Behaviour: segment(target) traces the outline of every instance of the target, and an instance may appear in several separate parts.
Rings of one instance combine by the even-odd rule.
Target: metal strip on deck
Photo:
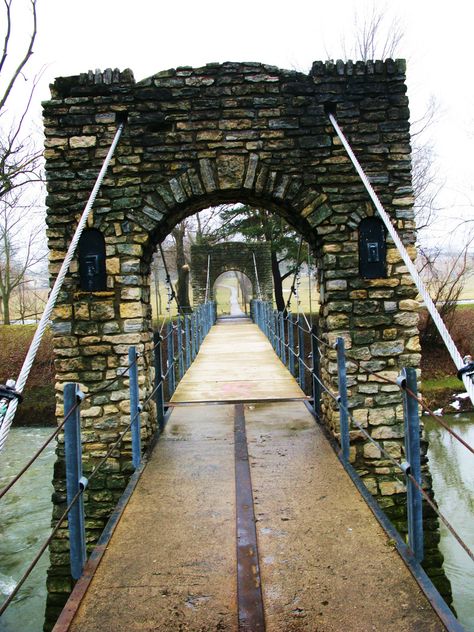
[[[235,449],[236,509],[237,549],[237,583],[239,630],[243,632],[264,632],[265,626],[259,563],[251,478],[247,444],[244,409],[243,404],[236,404],[235,409],[234,423]]]

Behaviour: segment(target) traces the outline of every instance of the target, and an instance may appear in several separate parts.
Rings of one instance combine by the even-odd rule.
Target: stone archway
[[[81,210],[115,132],[117,121],[128,121],[97,201],[89,224],[104,235],[106,250],[106,291],[95,292],[82,291],[77,266],[72,267],[55,314],[54,327],[60,402],[62,382],[75,380],[90,389],[117,375],[117,367],[126,365],[125,346],[134,343],[143,353],[140,358],[146,376],[145,391],[152,383],[153,368],[146,358],[151,345],[150,260],[157,245],[180,220],[202,209],[225,202],[242,202],[276,213],[296,229],[310,245],[318,262],[321,292],[320,329],[330,347],[337,336],[344,336],[353,363],[350,368],[350,404],[355,416],[381,440],[400,442],[403,433],[400,410],[388,388],[370,379],[364,368],[394,375],[400,366],[418,366],[420,359],[417,333],[416,290],[392,243],[386,244],[387,278],[364,279],[359,272],[358,226],[362,219],[373,214],[365,190],[328,121],[327,110],[334,112],[406,244],[415,244],[411,188],[409,130],[404,61],[382,62],[315,63],[308,75],[255,63],[212,64],[196,69],[188,67],[165,71],[136,83],[131,72],[108,71],[57,79],[52,88],[52,99],[44,105],[48,186],[48,229],[51,276],[56,275]],[[107,420],[114,406],[118,414],[127,405],[128,393],[119,379],[115,403],[106,406],[102,397],[92,397],[89,419],[93,428]],[[377,459],[362,441],[353,446],[352,461],[364,470],[372,491],[384,494],[377,475]],[[325,382],[331,384],[335,371],[331,350],[321,366]],[[338,414],[329,400],[325,407],[326,422],[336,431]],[[154,432],[153,410],[144,411],[145,441]],[[116,458],[118,470],[126,469],[129,455],[126,450]],[[98,432],[95,446],[107,443],[107,438]],[[375,418],[374,407],[382,412]]]
[[[257,299],[259,288],[263,300],[273,301],[273,288],[271,264],[271,249],[269,244],[257,243],[228,242],[212,246],[202,245],[192,245],[191,250],[191,263],[193,294],[193,303],[198,304],[204,301],[206,293],[208,269],[209,265],[209,298],[212,298],[212,293],[216,280],[222,273],[235,270],[244,273],[252,283],[253,296]],[[258,280],[256,275],[257,270]]]
[[[157,244],[184,218],[204,208],[227,202],[242,202],[274,212],[296,229],[311,246],[320,272],[320,331],[330,348],[322,367],[324,381],[331,385],[335,378],[333,342],[337,336],[344,336],[352,362],[349,367],[350,406],[356,418],[378,439],[388,442],[395,452],[400,451],[404,425],[398,400],[386,385],[371,379],[364,368],[393,377],[401,366],[418,366],[420,361],[417,329],[416,290],[392,242],[386,243],[387,278],[364,279],[359,272],[358,225],[363,218],[374,214],[365,191],[328,120],[327,111],[334,112],[405,243],[413,246],[415,241],[410,166],[409,112],[403,60],[380,62],[315,62],[308,75],[257,63],[210,64],[201,68],[183,67],[162,72],[136,83],[130,71],[110,70],[57,79],[52,86],[52,99],[44,104],[50,275],[56,276],[76,224],[113,137],[118,121],[126,121],[125,129],[91,215],[90,226],[104,235],[106,262],[106,290],[94,292],[82,291],[77,263],[72,265],[54,317],[59,415],[63,382],[78,381],[91,391],[127,366],[126,347],[133,343],[141,353],[139,362],[146,378],[142,386],[144,395],[151,387],[154,369],[148,358],[151,345],[150,261]],[[129,401],[125,378],[118,379],[112,402],[100,395],[92,396],[84,413],[90,439],[83,449],[87,469],[112,440]],[[130,454],[127,446],[109,460],[115,487],[94,490],[88,509],[92,528],[99,533],[116,499],[116,491],[125,486],[130,470]],[[361,440],[353,444],[351,459],[363,471],[371,492],[384,496],[388,507],[396,490],[379,475],[379,455]],[[143,411],[144,443],[151,437],[156,426],[152,409]],[[329,400],[325,407],[326,422],[335,431],[338,414]],[[55,482],[59,498],[63,483],[59,475]]]

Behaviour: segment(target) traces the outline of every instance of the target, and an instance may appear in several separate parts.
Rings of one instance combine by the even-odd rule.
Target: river
[[[39,547],[50,533],[52,478],[54,456],[54,446],[49,446],[33,471],[25,475],[0,503],[0,590],[2,601],[15,584]],[[452,523],[472,549],[474,545],[474,457],[441,426],[434,420],[424,417],[426,433],[430,442],[429,456],[435,496],[441,510]],[[41,632],[42,628],[46,595],[45,584],[48,556],[46,552],[40,563],[15,600],[0,620],[0,632]],[[442,524],[441,529],[441,549],[445,557],[445,570],[452,584],[455,608],[459,619],[468,632],[474,632],[474,565]],[[39,447],[51,432],[51,428],[13,428],[1,459],[0,487],[5,485],[27,460],[34,450]],[[462,414],[442,418],[470,444],[474,446],[474,415]]]
[[[2,603],[10,593],[40,547],[50,533],[51,513],[52,478],[55,442],[46,449],[34,465],[7,494],[0,502],[0,597]],[[45,579],[50,557],[46,551],[39,563],[23,586],[13,602],[0,619],[0,632],[41,632],[43,627],[46,593]],[[52,432],[52,428],[34,428],[16,427],[11,429],[6,446],[0,457],[0,488],[8,483]]]
[[[424,416],[425,431],[430,445],[428,454],[435,498],[441,512],[451,523],[471,550],[474,550],[474,455],[433,419]],[[452,584],[453,602],[458,618],[468,632],[474,632],[474,564],[442,523],[440,548],[445,558],[444,569]],[[466,441],[470,446],[474,446],[474,414],[459,414],[442,417],[444,421]]]

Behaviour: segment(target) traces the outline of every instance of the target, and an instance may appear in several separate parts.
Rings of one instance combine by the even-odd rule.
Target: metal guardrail
[[[405,453],[407,461],[399,463],[351,416],[348,398],[344,338],[338,337],[333,347],[318,337],[316,327],[308,322],[305,315],[279,314],[269,302],[253,300],[251,304],[251,314],[254,321],[268,338],[276,352],[300,385],[305,388],[304,372],[308,372],[312,380],[312,412],[317,420],[321,421],[321,397],[323,392],[337,403],[340,414],[340,437],[338,457],[360,493],[394,544],[442,622],[450,632],[463,632],[464,628],[456,618],[420,564],[424,557],[422,499],[432,508],[459,544],[474,562],[474,554],[438,508],[423,487],[421,476],[419,404],[440,423],[446,427],[428,408],[417,394],[417,383],[416,372],[412,367],[403,369],[396,382],[380,376],[358,364],[360,369],[386,382],[397,385],[402,391],[405,429]],[[351,464],[349,458],[351,425],[376,447],[384,457],[404,475],[407,495],[407,510],[408,544],[381,509],[364,484],[363,480]],[[338,392],[334,393],[322,380],[320,374],[320,348],[335,348],[337,356]],[[305,362],[305,338],[308,334],[311,338],[311,366]],[[453,437],[460,439],[452,432]]]
[[[64,420],[27,464],[7,486],[0,491],[0,499],[10,490],[19,479],[34,463],[48,444],[63,430],[66,472],[67,506],[59,519],[55,524],[49,537],[43,544],[9,596],[0,606],[0,615],[8,608],[63,523],[68,519],[71,574],[74,580],[80,577],[87,559],[85,529],[84,493],[90,481],[95,477],[112,453],[130,435],[132,450],[132,463],[135,470],[140,467],[142,457],[140,412],[150,401],[155,400],[157,415],[157,433],[161,433],[165,425],[165,407],[164,388],[166,384],[170,397],[194,359],[203,341],[216,319],[215,303],[211,301],[197,307],[193,313],[179,316],[176,321],[167,323],[167,334],[163,338],[159,332],[154,333],[153,360],[155,371],[155,382],[151,393],[140,403],[138,355],[136,346],[129,347],[128,364],[113,380],[98,390],[103,392],[128,373],[130,397],[130,421],[87,478],[83,476],[80,409],[82,402],[98,391],[84,395],[78,383],[66,383],[64,389]],[[166,371],[163,371],[163,347],[166,342],[167,349]]]
[[[331,348],[325,341],[318,337],[316,327],[309,324],[303,315],[283,314],[273,309],[270,302],[255,300],[251,304],[251,313],[254,321],[268,338],[278,356],[297,380],[303,391],[306,386],[305,373],[309,373],[312,382],[311,386],[315,416],[320,420],[321,397],[323,392],[336,402],[340,413],[340,458],[345,466],[349,466],[350,436],[351,426],[361,432],[365,438],[373,444],[387,460],[403,474],[407,496],[407,510],[408,544],[416,560],[421,562],[424,556],[423,535],[422,504],[423,499],[428,503],[468,555],[474,562],[474,554],[446,518],[442,515],[437,506],[424,489],[421,472],[420,445],[420,424],[418,410],[419,404],[440,423],[439,419],[431,413],[417,393],[417,382],[416,371],[411,367],[404,368],[396,382],[383,378],[376,373],[365,369],[359,364],[359,368],[385,382],[390,382],[400,388],[403,402],[405,431],[404,436],[406,461],[400,463],[390,455],[378,441],[374,440],[371,436],[351,414],[348,400],[345,345],[342,337],[337,338],[334,348],[337,354],[338,393],[334,393],[321,379],[320,370],[320,348]],[[311,366],[305,362],[305,339],[308,334],[311,339]],[[452,433],[457,440],[456,434]]]

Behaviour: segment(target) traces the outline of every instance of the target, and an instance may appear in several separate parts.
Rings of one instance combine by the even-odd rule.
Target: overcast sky
[[[162,2],[158,0],[38,0],[39,27],[32,69],[48,65],[40,88],[35,113],[40,116],[39,100],[49,98],[48,84],[56,77],[72,75],[98,68],[131,68],[138,80],[164,69],[185,65],[200,66],[210,62],[239,61],[257,61],[308,73],[312,61],[344,57],[344,40],[348,49],[353,39],[355,14],[361,19],[374,7],[372,0],[337,0],[330,2],[299,0],[241,0],[227,3],[211,0]],[[435,96],[439,106],[439,122],[430,129],[436,148],[439,172],[445,184],[441,200],[449,216],[474,217],[474,208],[465,205],[474,200],[474,92],[472,47],[474,16],[474,3],[469,0],[453,0],[437,3],[427,0],[397,0],[391,3],[375,2],[376,7],[385,10],[387,26],[397,19],[404,33],[398,56],[406,58],[410,104],[413,121],[422,114],[430,97]],[[16,46],[23,42],[28,31],[28,0],[12,0],[17,7],[12,38]]]

